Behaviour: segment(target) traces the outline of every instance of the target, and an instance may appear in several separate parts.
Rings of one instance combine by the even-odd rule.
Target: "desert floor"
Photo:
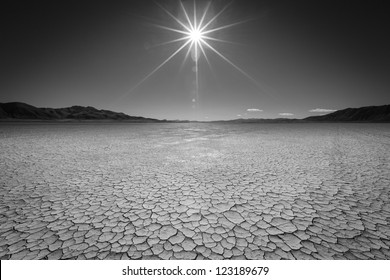
[[[390,259],[390,124],[208,124],[202,123],[158,124],[48,124],[2,123],[0,127],[0,259],[7,259]]]

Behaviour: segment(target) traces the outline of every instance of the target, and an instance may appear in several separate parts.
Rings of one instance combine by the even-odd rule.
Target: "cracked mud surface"
[[[60,124],[0,124],[0,259],[390,259],[390,126],[386,124],[240,124]]]

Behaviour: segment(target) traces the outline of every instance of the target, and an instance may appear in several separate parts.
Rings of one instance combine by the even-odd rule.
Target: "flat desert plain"
[[[133,124],[71,123],[59,124],[39,123],[2,123],[0,129],[0,259],[390,259],[390,124],[238,124],[192,123]]]

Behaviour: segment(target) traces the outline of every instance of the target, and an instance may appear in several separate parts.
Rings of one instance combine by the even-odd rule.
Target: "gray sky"
[[[211,33],[214,38],[230,42],[207,41],[217,51],[242,71],[242,72],[204,45],[209,64],[202,53],[198,60],[198,88],[196,84],[195,63],[190,55],[185,61],[187,46],[141,84],[142,80],[179,48],[185,41],[162,45],[162,43],[179,38],[182,34],[160,28],[156,25],[177,29],[183,29],[160,5],[175,17],[186,21],[179,1],[142,1],[19,1],[13,1],[1,11],[0,102],[20,101],[39,107],[62,107],[82,105],[160,119],[191,119],[206,120],[244,118],[304,117],[324,113],[332,109],[390,104],[390,67],[388,30],[385,9],[373,0],[362,6],[353,6],[350,1],[251,1],[247,0],[233,1],[208,28],[216,28],[243,21],[243,23]],[[230,1],[215,0],[211,2],[205,22],[222,10]],[[196,1],[198,21],[209,1]],[[192,20],[194,1],[188,0],[182,2]]]

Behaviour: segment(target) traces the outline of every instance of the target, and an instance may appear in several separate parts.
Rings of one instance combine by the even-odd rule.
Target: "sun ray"
[[[196,102],[198,102],[199,96],[199,77],[198,64],[198,60],[196,57],[195,62],[195,71],[196,79],[195,77],[196,83]],[[197,45],[195,42],[195,53],[196,53],[195,55],[197,56]]]
[[[196,86],[196,90],[195,88],[196,96],[195,101],[198,102],[199,98],[199,73],[198,64],[199,60],[198,51],[198,45],[200,45],[201,34],[199,31],[197,24],[196,4],[195,0],[194,1],[194,29],[193,33],[194,33],[197,35],[193,38],[195,42],[195,72],[196,78],[195,76]]]
[[[208,2],[203,14],[201,19],[199,23],[199,27],[202,27],[203,22],[206,16],[211,5],[211,1],[209,2]]]
[[[207,34],[217,31],[229,28],[235,26],[251,21],[253,19],[249,19],[245,20],[234,23],[223,26],[209,30],[205,31],[202,31],[202,34]]]
[[[193,26],[188,14],[182,2],[183,1],[180,1],[181,7],[184,12],[186,18],[189,24],[191,30],[195,29],[194,28],[194,26]]]
[[[185,31],[172,28],[160,25],[154,24],[154,26],[159,28],[162,29],[175,32],[178,33],[186,35],[190,35],[192,33],[190,32]]]
[[[205,57],[206,61],[208,64],[210,68],[211,69],[212,69],[211,64],[205,51],[201,43],[199,46],[202,52],[204,57]]]
[[[181,70],[184,66],[184,65],[188,58],[191,52],[194,42],[192,40],[191,44],[188,49],[185,56],[180,68]]]
[[[196,4],[195,0],[193,1],[194,5],[194,26],[193,30],[198,30],[197,21],[196,8]]]
[[[200,32],[204,32],[202,31],[204,30],[213,22],[230,6],[233,2],[232,0],[230,3],[229,3],[218,13],[200,29]]]
[[[227,58],[219,52],[213,47],[205,41],[206,40],[201,39],[202,43],[203,43],[215,53],[232,66],[238,71],[250,80],[258,87],[264,91],[264,87],[257,81],[243,70],[239,67],[237,66]]]
[[[185,37],[183,37],[173,40],[157,44],[156,44],[151,47],[156,47],[166,45],[172,44],[173,43],[182,41],[187,40],[191,37],[189,36]]]
[[[191,43],[190,47],[189,47],[185,57],[185,60],[187,60],[187,58],[188,58],[190,54],[192,49],[195,42],[193,41],[191,41]]]
[[[129,92],[131,92],[137,88],[149,78],[162,67],[168,62],[177,54],[191,42],[189,41],[188,41],[185,43],[177,50],[162,63],[158,66],[151,72],[146,76],[132,88],[131,89]]]
[[[189,32],[191,32],[191,29],[182,22],[166,9],[161,5],[159,3],[155,2],[156,4],[157,5],[163,10],[171,17],[183,27]]]
[[[202,33],[202,39],[206,39],[208,40],[215,41],[223,43],[233,44],[237,44],[239,43],[224,40],[211,37],[207,36],[204,36]]]

